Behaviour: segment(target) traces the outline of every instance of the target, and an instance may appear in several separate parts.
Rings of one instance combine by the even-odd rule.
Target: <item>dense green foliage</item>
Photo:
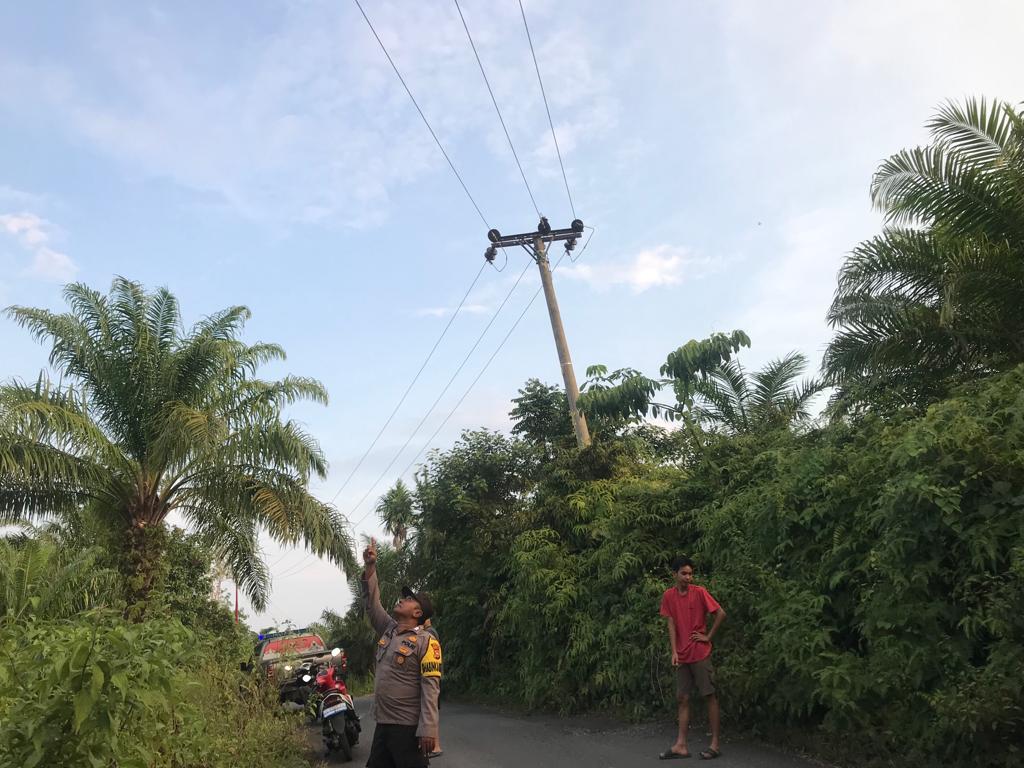
[[[35,621],[25,625],[10,623],[0,628],[0,647],[5,651],[0,660],[0,765],[28,768],[39,765],[72,768],[112,765],[145,768],[264,766],[270,768],[307,765],[298,756],[303,748],[292,721],[276,711],[276,693],[237,672],[238,646],[205,638],[184,628],[177,619],[152,619],[128,624],[117,612],[97,611],[82,615],[78,621]]]
[[[842,388],[840,402],[845,408],[911,405],[941,397],[955,382],[1024,362],[1024,170],[1024,113],[1010,104],[981,100],[943,106],[929,123],[932,144],[892,155],[877,171],[871,187],[873,202],[886,216],[889,226],[882,234],[857,246],[844,262],[828,321],[839,331],[825,354],[825,372]]]
[[[827,418],[813,419],[808,400],[822,388],[818,381],[795,383],[806,362],[794,353],[748,375],[734,355],[751,341],[739,331],[685,344],[668,356],[656,379],[629,368],[591,367],[580,403],[597,436],[591,449],[574,450],[562,392],[531,380],[513,403],[513,436],[468,431],[450,451],[434,455],[417,478],[415,577],[432,589],[446,648],[446,687],[559,710],[610,708],[639,717],[673,710],[668,636],[658,612],[659,595],[671,585],[667,565],[676,554],[695,557],[699,578],[729,611],[715,650],[725,716],[770,736],[784,729],[838,747],[838,757],[856,763],[1007,768],[1021,764],[1024,720],[1024,364],[1020,307],[1024,305],[1024,118],[1010,105],[970,102],[944,107],[932,122],[933,145],[897,154],[880,167],[871,192],[890,222],[882,235],[855,248],[844,265],[829,320],[840,330],[825,357],[825,381],[837,387]],[[649,416],[683,424],[670,432],[644,422]]]
[[[116,562],[126,578],[128,604],[142,608],[155,583],[165,544],[164,520],[176,509],[230,566],[235,578],[257,609],[265,606],[270,578],[258,550],[257,535],[261,529],[287,544],[302,540],[315,552],[347,567],[353,564],[350,539],[343,517],[308,493],[309,478],[326,475],[326,462],[318,445],[297,423],[282,418],[283,407],[299,400],[327,401],[322,385],[311,379],[290,376],[274,382],[258,379],[255,372],[264,363],[285,358],[276,344],[245,344],[237,338],[250,312],[240,305],[216,313],[184,331],[176,298],[164,288],[149,294],[139,285],[118,277],[107,297],[79,283],[64,289],[71,311],[61,314],[42,309],[11,307],[7,314],[51,348],[50,363],[62,377],[57,384],[41,374],[34,386],[14,381],[0,386],[0,524],[88,515],[94,527],[109,532],[103,544],[116,551]]]
[[[484,432],[467,433],[451,452],[435,456],[419,483],[421,540],[425,546],[424,577],[433,589],[448,660],[447,686],[557,709],[620,708],[639,716],[667,710],[672,696],[667,635],[657,610],[660,593],[670,585],[666,563],[679,552],[695,556],[704,582],[730,611],[716,654],[727,714],[768,730],[774,725],[809,726],[834,735],[868,728],[878,755],[890,749],[922,764],[938,759],[969,765],[1012,765],[1019,757],[1014,742],[1024,723],[1024,699],[1019,686],[1024,650],[1024,367],[964,389],[920,415],[842,423],[797,434],[784,428],[740,436],[705,435],[707,452],[675,466],[652,460],[653,444],[639,436],[600,441],[588,452],[561,451],[553,462],[531,462],[531,444]]]
[[[227,608],[211,599],[211,552],[200,537],[176,530],[170,533],[145,619],[131,622],[124,618],[125,586],[117,570],[108,566],[109,553],[101,548],[75,549],[67,539],[67,531],[52,526],[0,540],[0,766],[138,766],[148,768],[208,768],[247,765],[268,768],[308,765],[300,758],[304,745],[298,722],[280,713],[274,689],[238,671],[240,661],[247,660],[253,646],[250,632],[235,625]]]

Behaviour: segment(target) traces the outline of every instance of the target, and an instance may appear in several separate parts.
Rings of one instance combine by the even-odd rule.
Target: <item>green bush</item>
[[[100,610],[82,614],[71,622],[34,621],[24,624],[7,623],[0,628],[0,765],[25,768],[34,766],[148,768],[301,766],[302,743],[294,721],[279,712],[273,692],[238,671],[238,644],[202,638],[173,619],[152,619],[131,625],[114,612]]]
[[[667,635],[657,612],[660,593],[671,584],[666,565],[676,553],[696,557],[701,578],[729,612],[715,651],[726,715],[768,732],[781,727],[816,733],[837,742],[859,733],[858,756],[883,760],[898,753],[904,765],[1019,766],[1024,725],[1024,367],[973,385],[919,415],[873,416],[796,435],[785,429],[714,438],[681,466],[661,466],[627,441],[608,440],[583,453],[563,452],[539,468],[514,460],[523,447],[477,436],[434,458],[419,487],[428,576],[445,634],[448,689],[496,692],[529,705],[573,710],[612,707],[638,717],[671,711],[672,692]]]

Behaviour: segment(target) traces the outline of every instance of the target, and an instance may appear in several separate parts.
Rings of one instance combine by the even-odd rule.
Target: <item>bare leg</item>
[[[671,751],[681,754],[689,754],[687,743],[687,736],[690,713],[689,696],[684,694],[678,698],[678,733],[676,742],[671,747]]]
[[[711,739],[710,748],[717,751],[720,749],[719,739],[720,735],[720,714],[719,701],[716,694],[713,693],[706,697],[709,724],[711,729]]]

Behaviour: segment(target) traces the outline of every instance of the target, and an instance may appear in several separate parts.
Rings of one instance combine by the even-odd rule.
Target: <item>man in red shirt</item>
[[[712,736],[710,747],[699,754],[702,759],[713,759],[720,756],[720,715],[710,654],[712,649],[711,641],[725,618],[726,613],[705,588],[693,584],[694,570],[692,561],[685,557],[677,557],[670,563],[676,584],[663,594],[659,614],[667,617],[673,667],[676,671],[678,714],[678,734],[676,742],[667,750],[659,755],[659,759],[678,759],[691,757],[687,745],[690,692],[695,688],[705,697]],[[715,617],[711,629],[707,629],[707,615]]]

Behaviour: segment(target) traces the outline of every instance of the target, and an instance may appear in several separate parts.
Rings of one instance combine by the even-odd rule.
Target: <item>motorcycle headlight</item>
[[[305,683],[309,683],[312,679],[312,677],[308,674],[302,676],[302,681]]]

